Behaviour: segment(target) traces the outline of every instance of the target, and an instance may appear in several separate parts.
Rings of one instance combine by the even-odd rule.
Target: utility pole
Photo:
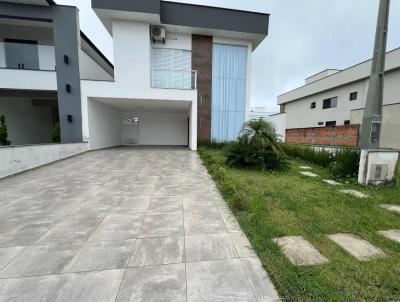
[[[375,40],[374,53],[372,61],[372,67],[365,107],[362,125],[360,141],[360,147],[364,150],[379,149],[380,145],[380,139],[382,119],[383,93],[384,83],[385,60],[387,39],[390,0],[380,0],[379,12]]]
[[[360,184],[367,185],[382,185],[391,186],[395,184],[397,172],[397,165],[399,157],[399,152],[388,150],[380,149],[382,124],[384,80],[386,49],[388,29],[390,0],[380,0],[377,26],[376,31],[374,51],[371,73],[362,124],[360,141],[361,155],[358,180]]]

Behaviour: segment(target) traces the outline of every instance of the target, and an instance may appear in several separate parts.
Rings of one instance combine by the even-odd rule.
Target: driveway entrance
[[[195,152],[182,148],[136,148],[124,147],[86,153],[45,167],[0,181],[0,301],[231,301],[275,301],[278,296],[246,239]]]

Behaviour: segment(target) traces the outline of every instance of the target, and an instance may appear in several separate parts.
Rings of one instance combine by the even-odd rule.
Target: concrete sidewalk
[[[4,180],[0,182],[0,301],[162,301],[276,301],[278,296],[250,245],[219,193],[196,153],[182,148],[116,148],[87,153]]]

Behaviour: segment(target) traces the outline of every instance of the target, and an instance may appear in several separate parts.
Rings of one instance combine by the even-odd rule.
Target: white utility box
[[[399,156],[399,152],[391,150],[361,150],[361,155],[358,180],[360,184],[367,186],[391,186],[395,185],[396,181],[397,172]]]

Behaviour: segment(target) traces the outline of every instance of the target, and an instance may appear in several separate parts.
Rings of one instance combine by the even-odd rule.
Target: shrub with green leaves
[[[276,169],[286,166],[285,156],[278,142],[277,134],[271,124],[264,120],[260,119],[246,122],[237,141],[229,144],[226,148],[227,164],[233,167],[256,168],[264,171]]]
[[[2,112],[0,115],[0,145],[6,146],[4,145],[10,145],[11,143],[8,138],[8,132],[5,115]]]
[[[54,127],[52,131],[52,139],[53,143],[60,143],[61,139],[60,134],[61,136],[60,126],[60,122],[57,122]]]
[[[338,178],[353,178],[357,177],[358,173],[360,157],[360,152],[358,149],[348,148],[342,148],[316,149],[309,146],[305,146],[292,144],[282,144],[282,148],[285,152],[288,155],[299,158],[322,167],[328,168],[333,177]]]

